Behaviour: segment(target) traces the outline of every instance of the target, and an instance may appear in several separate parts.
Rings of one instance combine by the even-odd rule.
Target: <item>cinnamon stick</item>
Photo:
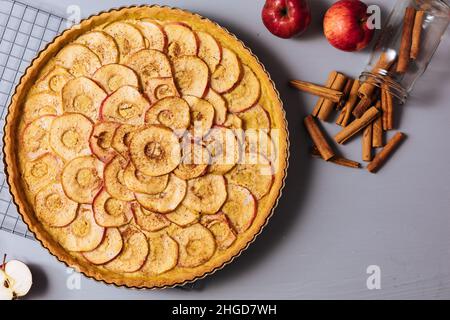
[[[379,115],[379,111],[376,107],[372,107],[366,111],[361,118],[356,119],[347,126],[340,131],[334,138],[337,143],[342,144],[346,142],[350,138],[366,127],[368,125]]]
[[[317,117],[322,106],[325,100],[325,99],[321,97],[317,102],[311,114],[316,117]],[[337,75],[337,73],[336,71],[332,71],[328,76],[327,80],[325,84],[326,87],[331,88],[332,85]]]
[[[373,126],[373,122],[367,126],[363,131],[362,144],[362,160],[364,161],[368,161],[368,162],[372,160],[372,142]]]
[[[327,141],[324,135],[317,124],[315,119],[309,114],[304,120],[305,126],[310,136],[320,153],[323,159],[327,161],[334,156],[334,153]]]
[[[371,71],[372,73],[377,74],[382,70],[389,71],[392,66],[396,60],[394,56],[394,58],[390,57],[389,56],[386,52],[382,52],[376,64]],[[376,86],[371,83],[369,82],[371,81],[364,81],[366,82],[362,83],[360,87],[358,92],[360,97],[372,97],[373,94],[376,87]]]
[[[389,90],[386,86],[382,86],[381,93],[381,107],[383,112],[382,113],[382,122],[383,130],[387,131],[393,129],[393,97]]]
[[[386,161],[393,152],[403,140],[404,140],[405,136],[403,133],[399,132],[394,135],[394,136],[379,153],[375,156],[373,160],[368,164],[367,169],[369,172],[373,173],[377,172]]]
[[[373,129],[372,136],[372,147],[374,148],[378,148],[383,146],[383,133],[382,116],[378,116],[374,121],[372,131]],[[376,104],[376,107],[379,111],[381,108],[381,102],[379,99]]]
[[[326,121],[332,112],[336,103],[324,98],[320,98],[313,110],[312,115],[315,116],[324,121]],[[326,85],[326,87],[339,91],[341,91],[345,85],[346,80],[347,78],[342,74],[334,71],[330,73]]]
[[[348,99],[351,92],[351,90],[355,81],[353,78],[348,78],[344,87],[342,91],[343,95],[342,99],[341,100],[337,105],[337,109],[339,110],[342,109]]]
[[[368,97],[362,97],[359,102],[354,109],[352,113],[356,118],[360,118],[364,113],[371,105],[372,101],[372,99]]]
[[[352,112],[358,101],[358,92],[360,85],[360,84],[359,80],[355,80],[353,83],[350,93],[346,102],[342,109],[336,122],[339,125],[344,127],[348,125]]]
[[[301,80],[292,80],[288,83],[293,87],[299,90],[313,94],[319,96],[336,103],[340,102],[344,95],[343,92],[315,84],[310,82],[306,82]]]
[[[401,42],[399,51],[399,55],[396,72],[400,73],[405,73],[407,70],[410,58],[412,38],[412,35],[415,18],[416,10],[412,7],[407,7],[405,13],[403,22],[403,26]]]
[[[420,46],[422,31],[422,26],[425,15],[425,11],[421,10],[420,10],[418,11],[417,11],[415,16],[412,34],[412,41],[411,46],[410,57],[412,60],[416,60],[419,55],[420,50]]]
[[[360,163],[340,156],[335,155],[335,156],[330,159],[329,162],[335,163],[335,164],[347,167],[354,168],[359,168],[361,167]],[[312,155],[317,157],[321,157],[321,156],[316,146],[313,146],[311,153]]]

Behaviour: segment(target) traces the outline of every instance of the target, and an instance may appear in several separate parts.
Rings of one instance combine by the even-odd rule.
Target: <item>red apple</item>
[[[311,21],[311,13],[308,0],[267,0],[262,11],[262,20],[267,29],[273,34],[281,38],[290,38],[303,32],[309,25]]]
[[[333,4],[327,11],[323,23],[324,29],[324,33],[330,44],[338,49],[345,51],[357,51],[366,47],[370,42],[373,36],[374,29],[369,27],[367,23],[369,16],[367,12],[367,5],[359,0],[341,0]]]

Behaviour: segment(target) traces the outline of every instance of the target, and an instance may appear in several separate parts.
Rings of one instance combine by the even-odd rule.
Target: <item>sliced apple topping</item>
[[[200,216],[199,212],[192,210],[188,208],[183,205],[179,205],[175,210],[175,211],[165,214],[165,217],[171,222],[181,227],[185,227],[193,224],[198,222],[200,218]]]
[[[145,44],[143,35],[137,28],[132,25],[125,22],[118,22],[114,22],[106,26],[103,30],[113,38],[118,45],[120,57],[118,61],[122,62],[128,59],[131,55],[140,50],[145,48]]]
[[[131,139],[135,132],[137,131],[138,127],[134,126],[135,125],[121,124],[116,130],[113,136],[112,143],[112,147],[120,154],[125,158],[129,157],[128,152],[128,148],[131,141]]]
[[[28,124],[25,128],[22,136],[23,148],[26,158],[30,160],[33,160],[51,151],[49,140],[49,134],[50,128],[55,116],[43,116]]]
[[[93,79],[102,86],[105,91],[109,94],[115,91],[123,86],[128,86],[139,87],[139,80],[137,74],[131,69],[123,65],[119,64],[109,64],[103,66],[94,73]]]
[[[200,144],[189,142],[187,144],[183,143],[182,152],[182,156],[181,161],[177,168],[174,170],[174,174],[180,178],[185,180],[189,180],[200,176],[206,173],[208,166],[210,162],[210,156],[208,150]]]
[[[93,81],[91,79],[84,77],[80,77],[69,81],[65,85],[62,90],[62,99],[63,111],[68,112],[79,113],[84,115],[95,122],[98,118],[98,111],[103,101],[107,97],[106,92]]]
[[[146,45],[146,48],[157,50],[163,52],[165,51],[167,44],[167,37],[161,25],[154,21],[148,19],[144,19],[136,22],[136,26],[141,32],[144,36]]]
[[[133,208],[134,210],[134,214],[136,223],[144,230],[150,232],[155,232],[164,229],[170,225],[170,221],[166,219],[164,215],[147,210],[139,205],[135,205]]]
[[[61,227],[66,226],[72,222],[76,218],[78,206],[78,203],[71,200],[66,196],[60,183],[52,183],[43,188],[36,194],[35,201],[35,206],[36,216],[44,223],[53,227]]]
[[[120,124],[113,122],[97,122],[94,127],[89,141],[91,150],[94,155],[100,160],[105,163],[107,163],[113,159],[116,155],[116,151],[112,147],[112,142],[114,134],[116,130],[120,125]]]
[[[242,128],[246,130],[251,129],[270,129],[271,125],[270,119],[268,114],[263,107],[258,104],[245,111],[238,114],[239,118],[242,119],[243,124]]]
[[[165,175],[152,177],[153,176],[147,176],[143,174],[135,168],[132,162],[130,161],[125,170],[123,176],[124,181],[129,190],[138,193],[153,194],[157,194],[163,191],[167,186],[169,178],[168,174]]]
[[[55,66],[41,77],[35,84],[33,89],[37,92],[44,92],[49,91],[55,93],[60,94],[64,85],[70,80],[74,78],[68,71],[68,70],[59,66]]]
[[[240,80],[242,71],[241,63],[235,53],[229,49],[225,48],[222,48],[222,59],[220,63],[216,68],[214,72],[211,77],[211,87],[219,93],[229,92],[237,83]]]
[[[87,47],[92,51],[98,56],[100,60],[102,65],[105,65],[119,62],[119,51],[116,43],[113,37],[106,33],[101,31],[92,31],[82,35],[75,40],[74,43],[78,43],[83,45]]]
[[[172,77],[166,77],[164,78],[152,78],[147,80],[144,87],[145,93],[150,100],[151,103],[153,104],[162,99],[168,97],[179,97],[179,94]]]
[[[230,247],[235,241],[237,237],[235,232],[230,224],[229,220],[225,214],[221,212],[213,215],[206,215],[202,216],[201,220],[201,224],[210,230],[213,234],[216,240],[219,249],[226,249]]]
[[[86,46],[79,44],[74,43],[64,46],[58,53],[55,58],[55,64],[65,68],[75,77],[85,76],[89,77],[94,74],[95,71],[101,67],[101,63],[98,56]]]
[[[150,106],[148,101],[135,87],[129,86],[123,86],[106,98],[102,105],[100,113],[103,120],[109,121],[113,121],[125,124],[138,125],[143,124],[145,112]]]
[[[23,122],[28,123],[36,119],[45,115],[58,115],[62,114],[62,103],[60,95],[52,92],[44,92],[38,93],[29,96],[24,105]]]
[[[65,160],[70,160],[76,157],[90,154],[89,139],[93,129],[93,122],[83,115],[75,113],[68,113],[54,119],[50,129],[50,144],[54,151]]]
[[[176,135],[168,128],[161,126],[156,126],[154,125],[143,129],[134,134],[131,140],[129,148],[131,160],[137,169],[143,173],[150,176],[158,176],[166,174],[174,170],[180,162],[181,156],[181,149]]]
[[[198,40],[195,34],[188,25],[180,23],[168,23],[164,25],[164,30],[167,36],[168,40],[168,54],[171,59],[182,56],[189,55],[193,56],[197,55],[198,49]]]
[[[182,95],[190,95],[198,97],[203,97],[205,93],[208,84],[209,78],[209,73],[208,66],[202,60],[197,57],[193,56],[181,56],[172,60],[173,64],[175,82],[180,91]]]
[[[186,207],[204,214],[214,214],[221,208],[227,197],[226,182],[223,176],[209,174],[208,175],[193,179],[188,181],[186,197],[183,202]]]
[[[191,133],[196,140],[206,135],[212,127],[214,119],[214,108],[211,103],[203,99],[192,96],[183,96],[184,100],[186,100],[190,107],[190,115],[191,125],[190,127]]]
[[[250,191],[258,200],[265,196],[269,192],[273,182],[273,169],[269,160],[264,155],[252,153],[247,153],[242,161],[226,175],[228,182],[242,186],[250,190]]]
[[[92,207],[93,207],[95,219],[98,225],[105,227],[119,227],[125,225],[129,223],[133,217],[133,213],[130,202],[125,201],[112,197],[104,188],[94,198]]]
[[[177,265],[178,259],[178,243],[165,233],[149,236],[149,242],[150,252],[146,262],[142,268],[142,272],[157,275],[164,273],[172,269]]]
[[[173,233],[173,237],[179,245],[179,256],[178,265],[181,267],[193,268],[201,265],[209,261],[214,254],[216,249],[216,243],[213,234],[206,228],[200,224],[195,224],[186,228],[179,228]]]
[[[67,163],[62,173],[61,180],[65,194],[72,200],[79,203],[90,204],[92,203],[95,196],[100,190],[102,186],[103,163],[92,156],[82,156],[74,159]]]
[[[32,161],[25,162],[24,167],[24,171],[23,175],[27,185],[31,193],[34,193],[43,187],[52,182],[56,181],[60,177],[63,167],[63,160],[56,156],[50,153],[47,153],[36,159]]]
[[[260,97],[261,91],[260,84],[259,80],[254,73],[248,66],[243,66],[244,71],[242,79],[234,89],[228,93],[224,94],[224,98],[228,101],[228,108],[230,112],[241,112],[246,110],[255,105]]]
[[[276,150],[275,145],[265,129],[260,130],[250,129],[245,131],[244,141],[245,147],[245,152],[248,153],[260,154],[270,160],[275,160],[276,154]]]
[[[134,200],[134,193],[128,189],[125,183],[124,178],[124,174],[125,168],[127,164],[124,158],[120,156],[117,156],[112,160],[105,166],[104,175],[104,179],[105,187],[108,193],[112,196],[120,200],[125,201],[130,201]]]
[[[149,252],[149,248],[148,241],[145,235],[136,228],[132,227],[128,227],[123,231],[121,232],[123,241],[123,247],[121,253],[115,258],[103,266],[114,272],[119,273],[130,273],[135,272],[141,269],[145,262],[147,258]]]
[[[198,55],[208,66],[212,74],[214,72],[218,64],[220,63],[222,55],[222,49],[219,43],[214,37],[209,34],[205,32],[197,31],[197,36],[199,40],[199,46]]]
[[[210,154],[211,158],[209,172],[215,174],[224,174],[233,168],[239,160],[240,150],[240,146],[239,141],[233,130],[222,126],[214,126],[208,135],[204,139],[205,145]]]
[[[238,129],[242,129],[243,125],[242,119],[240,119],[237,115],[229,113],[227,113],[226,119],[222,126],[224,126],[228,128],[236,130]]]
[[[206,95],[204,99],[211,103],[214,108],[214,124],[219,125],[223,125],[226,120],[227,112],[227,108],[225,99],[211,88],[209,88]]]
[[[117,228],[107,228],[105,232],[104,238],[98,247],[91,251],[81,253],[90,262],[96,265],[101,265],[106,263],[110,261],[119,255],[123,247],[123,241],[120,232]]]
[[[257,210],[257,202],[255,198],[249,190],[241,186],[233,184],[228,184],[227,187],[228,197],[222,209],[223,213],[227,216],[234,228],[238,233],[242,233],[249,229],[253,222],[256,216]]]
[[[98,247],[104,238],[105,228],[96,224],[91,206],[82,205],[79,206],[77,216],[74,221],[65,227],[59,228],[52,228],[51,233],[56,236],[62,246],[68,251],[79,252],[91,251]]]
[[[171,173],[169,179],[167,186],[163,192],[153,195],[144,194],[140,193],[136,193],[135,196],[138,202],[145,208],[151,211],[159,213],[167,213],[175,210],[184,198],[186,194],[186,181],[180,179]]]
[[[190,109],[188,103],[183,99],[176,97],[167,97],[155,103],[146,113],[145,118],[145,122],[149,124],[161,124],[175,131],[177,135],[181,136],[189,126],[190,122]]]
[[[125,63],[129,67],[135,71],[141,78],[142,82],[145,88],[146,83],[149,79],[156,78],[172,77],[172,73],[170,61],[165,54],[159,51],[150,49],[145,49],[137,52],[129,57]]]

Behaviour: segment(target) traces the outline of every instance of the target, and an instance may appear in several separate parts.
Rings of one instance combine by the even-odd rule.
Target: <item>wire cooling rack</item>
[[[0,128],[2,136],[8,106],[14,89],[25,70],[40,50],[58,34],[67,27],[65,18],[19,1],[7,0],[0,0],[0,114]],[[12,202],[5,176],[3,161],[0,162],[0,229],[30,239],[34,239],[33,235],[29,232],[27,227],[23,222],[18,213],[16,207]],[[3,149],[3,141],[0,141],[0,148]],[[3,151],[1,155],[3,159]]]

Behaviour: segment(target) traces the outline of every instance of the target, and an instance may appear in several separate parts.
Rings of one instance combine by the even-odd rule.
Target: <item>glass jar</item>
[[[360,77],[360,82],[364,83],[360,89],[360,96],[369,96],[377,87],[385,89],[398,99],[400,103],[404,103],[418,78],[423,74],[432,58],[450,22],[450,0],[397,0],[373,49],[369,63]],[[404,56],[401,52],[401,48],[408,50],[408,45],[404,46],[402,39],[408,39],[408,34],[404,35],[404,28],[408,29],[405,14],[408,7],[414,8],[412,17],[413,22],[410,31],[409,41],[413,43],[409,48],[409,56],[407,60],[407,66],[401,70],[399,60],[405,61]],[[414,50],[414,41],[417,45]],[[403,59],[398,56],[403,55]]]

